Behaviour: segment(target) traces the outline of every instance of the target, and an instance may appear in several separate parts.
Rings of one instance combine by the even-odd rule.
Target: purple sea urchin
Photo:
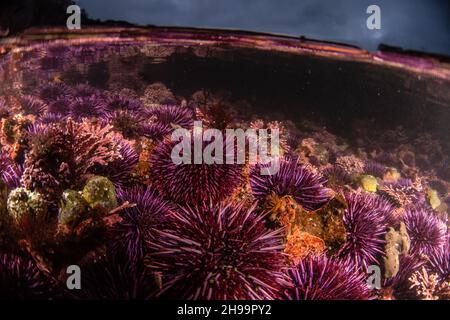
[[[115,94],[107,98],[106,103],[106,107],[108,111],[110,111],[125,110],[138,112],[143,110],[143,107],[140,101],[135,99],[129,98],[122,95]]]
[[[256,214],[253,207],[249,209],[244,209],[242,204],[218,205],[200,209],[180,208],[178,213],[174,211],[170,214],[171,224],[166,230],[156,230],[156,235],[149,245],[148,265],[150,269],[163,275],[162,288],[161,294],[183,299],[211,299],[215,300],[236,299],[273,299],[279,296],[283,287],[288,284],[287,280],[283,272],[284,260],[282,240],[283,230],[270,231],[265,227],[263,215]]]
[[[383,165],[375,161],[369,161],[365,163],[364,168],[364,173],[370,175],[380,178],[384,178],[383,177],[386,172],[386,167]]]
[[[343,169],[339,166],[335,165],[333,165],[323,170],[323,174],[326,179],[327,179],[327,183],[333,185],[342,185],[349,184],[352,180],[350,175]]]
[[[347,231],[347,241],[339,252],[339,256],[354,263],[354,264],[365,269],[369,264],[377,264],[378,258],[383,252],[382,248],[384,241],[383,236],[386,231],[387,222],[391,220],[390,216],[393,208],[387,201],[369,193],[351,193],[346,195],[346,199],[348,206],[344,213],[344,224]]]
[[[20,184],[20,179],[21,171],[19,166],[7,155],[3,153],[0,153],[0,180],[3,180],[10,189],[15,188],[19,186]]]
[[[450,281],[450,252],[448,240],[447,243],[442,251],[438,251],[432,254],[430,258],[430,262],[431,268],[433,271],[438,273],[442,280],[446,281]]]
[[[47,299],[52,298],[51,294],[52,284],[44,274],[38,269],[34,263],[29,260],[14,255],[6,254],[0,254],[0,300],[7,299]]]
[[[19,98],[19,99],[22,109],[23,110],[25,114],[40,115],[46,111],[47,107],[45,103],[41,100],[35,97],[35,96],[28,95],[24,95]]]
[[[257,165],[251,168],[250,175],[250,182],[253,195],[261,201],[265,201],[269,195],[273,193],[279,196],[291,195],[301,205],[307,210],[316,210],[326,203],[330,198],[329,190],[323,186],[326,181],[321,175],[313,172],[306,167],[301,165],[295,159],[281,160],[279,171],[273,175],[262,175],[261,172],[262,165]]]
[[[71,101],[67,99],[61,99],[53,101],[52,102],[48,104],[47,111],[48,113],[53,114],[68,115],[70,112],[70,107]]]
[[[155,117],[157,122],[169,125],[175,125],[184,128],[188,129],[192,127],[194,119],[194,115],[193,111],[189,108],[184,107],[167,105],[162,105],[164,106],[159,106],[151,108],[147,113],[149,117]]]
[[[78,84],[72,88],[73,96],[81,98],[85,98],[93,96],[100,96],[101,94],[101,92],[97,89],[87,84]]]
[[[115,130],[119,132],[126,138],[134,138],[138,137],[142,130],[141,128],[143,123],[145,119],[141,113],[135,111],[123,110],[118,110],[111,112],[107,113],[102,119],[102,121],[109,124],[113,126]]]
[[[40,88],[37,94],[41,99],[47,103],[61,99],[66,99],[70,97],[71,93],[70,88],[63,84],[59,83],[49,83]]]
[[[105,111],[105,104],[103,100],[95,96],[93,96],[86,98],[77,98],[73,101],[71,103],[69,107],[70,111],[69,110],[69,115],[76,120],[80,120],[83,118],[93,117],[97,117],[103,115]]]
[[[65,118],[63,115],[59,114],[50,113],[46,113],[46,114],[40,117],[39,120],[36,121],[36,124],[43,125],[48,125],[55,124],[64,120]]]
[[[156,141],[161,140],[166,136],[170,134],[174,129],[168,124],[164,124],[159,122],[153,122],[151,123],[142,125],[140,132],[142,135],[148,138]]]
[[[128,208],[121,212],[123,221],[119,223],[118,228],[120,237],[119,242],[124,244],[126,254],[132,263],[136,264],[146,255],[145,241],[151,239],[156,229],[162,226],[167,220],[170,208],[169,203],[161,198],[155,191],[148,188],[136,187],[129,189],[119,189],[118,193],[119,199],[122,203],[126,201],[135,205],[134,207]]]
[[[178,143],[168,138],[158,144],[152,154],[150,160],[153,185],[165,196],[173,200],[182,204],[195,205],[206,203],[210,201],[217,202],[222,200],[232,193],[242,180],[242,165],[230,164],[208,164],[204,163],[198,164],[194,164],[192,152],[191,157],[191,164],[175,164],[172,158],[172,151]],[[203,142],[203,146],[202,153],[208,144]],[[192,141],[192,149],[194,149],[194,138]]]
[[[156,290],[156,283],[146,272],[146,268],[142,265],[137,265],[130,261],[121,248],[115,248],[107,247],[107,252],[98,259],[82,266],[82,290],[75,290],[75,294],[82,299],[133,300],[141,300],[151,298],[151,294]]]
[[[300,261],[298,265],[288,271],[293,283],[293,288],[287,289],[286,293],[287,299],[298,300],[365,300],[373,298],[369,288],[366,284],[366,280],[365,275],[359,272],[351,263],[339,261],[322,255],[320,256],[310,256]]]
[[[411,207],[406,210],[404,217],[404,221],[409,235],[411,239],[411,252],[414,254],[419,255],[423,254],[429,257],[444,251],[447,241],[447,227],[444,222],[437,217],[433,212],[421,207]]]

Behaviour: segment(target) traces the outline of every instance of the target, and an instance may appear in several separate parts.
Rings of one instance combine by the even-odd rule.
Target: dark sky
[[[293,35],[302,35],[318,39],[341,41],[354,44],[373,50],[381,43],[399,46],[404,48],[450,55],[450,0],[77,0],[91,18],[126,20],[133,23],[142,24],[227,28],[269,32]],[[366,26],[366,8],[373,3],[381,7],[382,30],[368,30]]]

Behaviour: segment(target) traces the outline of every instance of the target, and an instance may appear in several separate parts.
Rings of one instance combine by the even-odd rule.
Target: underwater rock
[[[313,235],[307,232],[302,232],[298,226],[295,226],[293,232],[287,236],[287,240],[285,246],[284,252],[289,256],[289,260],[295,265],[301,260],[310,254],[315,255],[322,253],[326,249],[324,241],[320,238]]]
[[[303,210],[299,204],[290,196],[286,196],[280,197],[273,193],[266,198],[265,207],[269,214],[269,219],[272,221],[276,221],[279,225],[287,227],[289,232],[291,225],[295,219],[297,213]]]
[[[318,252],[323,251],[326,247],[331,253],[336,251],[346,242],[346,232],[343,219],[344,210],[347,205],[337,196],[319,210],[312,212],[305,211],[293,198],[289,196],[281,198],[278,202],[272,202],[277,205],[271,209],[271,219],[275,219],[282,225],[288,227],[288,239],[289,246],[291,251],[297,251],[296,255],[302,256],[310,251]],[[271,199],[275,199],[272,195]],[[303,247],[300,251],[299,247]]]
[[[327,204],[316,213],[321,216],[324,226],[322,237],[330,253],[337,252],[344,244],[347,240],[347,232],[345,227],[344,216],[345,210],[348,205],[345,199],[342,195],[338,194]]]
[[[108,178],[100,176],[96,176],[88,180],[82,191],[82,196],[90,207],[93,209],[98,209],[102,211],[109,211],[117,207],[117,198],[116,191],[114,185]]]

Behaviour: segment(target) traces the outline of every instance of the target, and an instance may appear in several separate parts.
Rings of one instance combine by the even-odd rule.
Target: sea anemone
[[[126,254],[132,263],[136,264],[144,257],[147,252],[145,246],[145,241],[151,239],[155,229],[160,228],[167,220],[169,214],[170,206],[168,202],[164,200],[153,190],[149,188],[135,187],[128,189],[118,189],[119,202],[123,203],[127,201],[135,206],[126,209],[121,212],[122,220],[117,227],[119,236],[118,241],[124,245]]]
[[[429,257],[436,254],[443,252],[447,243],[447,227],[445,223],[431,211],[421,206],[417,206],[408,208],[404,216],[404,221],[407,228],[407,231],[411,239],[411,252],[414,254],[419,255],[423,254]]]
[[[53,286],[51,282],[37,267],[32,261],[18,256],[7,254],[0,254],[0,299],[48,299],[52,298],[52,292]]]
[[[261,201],[265,201],[269,195],[274,194],[280,196],[291,195],[301,206],[307,210],[316,210],[325,204],[330,198],[329,190],[323,186],[326,181],[321,175],[312,171],[308,168],[300,164],[294,159],[287,160],[283,159],[280,163],[279,171],[275,174],[271,175],[262,175],[261,170],[265,165],[257,165],[251,168],[250,175],[250,182],[253,195]]]
[[[181,208],[170,213],[170,225],[164,230],[155,230],[155,238],[148,243],[149,247],[148,264],[150,270],[163,274],[162,289],[159,295],[165,294],[180,299],[206,299],[221,300],[260,299],[273,299],[278,297],[282,288],[289,284],[283,270],[285,259],[283,252],[282,238],[285,231],[281,229],[271,231],[265,227],[263,215],[255,214],[254,206],[249,209],[243,209],[244,203],[205,207],[201,209]]]
[[[61,99],[68,99],[71,95],[71,93],[70,88],[65,85],[61,83],[49,83],[45,85],[38,89],[37,96],[41,98],[44,102],[48,103]]]
[[[93,96],[86,98],[77,98],[71,103],[69,107],[70,111],[69,110],[69,115],[76,120],[80,120],[83,118],[97,117],[103,115],[105,111],[105,104],[102,99],[95,96]]]
[[[0,179],[4,181],[9,188],[17,188],[20,184],[21,169],[19,165],[5,153],[0,153]]]
[[[177,202],[185,204],[194,205],[200,204],[211,201],[216,202],[223,200],[232,193],[242,180],[242,165],[232,164],[220,164],[216,163],[208,164],[204,162],[197,164],[194,163],[194,151],[191,155],[191,164],[184,163],[176,164],[172,159],[172,151],[178,143],[169,137],[157,145],[151,156],[150,161],[152,177],[152,181],[157,189],[165,196]],[[203,145],[202,153],[208,144],[204,142],[197,142]],[[195,136],[191,141],[192,150],[194,150]],[[224,143],[224,151],[227,148]]]
[[[352,193],[346,194],[346,200],[349,206],[345,209],[344,216],[344,223],[347,233],[347,241],[339,252],[339,256],[365,269],[370,265],[378,263],[378,258],[383,252],[384,237],[388,223],[391,219],[392,206],[388,202],[381,198],[371,194],[365,193]]]
[[[293,287],[286,290],[285,294],[288,299],[295,300],[367,300],[373,298],[369,288],[366,283],[366,276],[355,269],[353,265],[349,263],[345,263],[332,258],[328,258],[324,255],[318,256],[310,256],[300,261],[298,265],[288,271],[293,283]]]

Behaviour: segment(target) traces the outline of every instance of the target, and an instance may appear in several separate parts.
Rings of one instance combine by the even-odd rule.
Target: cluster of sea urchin
[[[262,215],[255,212],[254,207],[245,210],[242,204],[230,204],[226,205],[214,205],[201,208],[180,208],[170,214],[170,225],[164,230],[157,230],[154,239],[148,243],[150,251],[148,264],[151,270],[162,273],[163,277],[161,294],[182,299],[273,299],[279,297],[282,289],[289,284],[283,272],[284,260],[282,238],[283,233],[281,229],[274,231],[267,229],[264,225]]]
[[[41,77],[36,77],[37,90],[26,88],[27,82],[0,98],[0,177],[2,186],[0,208],[6,223],[0,218],[0,244],[19,255],[0,254],[0,296],[56,298],[55,286],[64,267],[71,258],[82,267],[83,289],[67,296],[75,298],[100,299],[141,299],[154,298],[199,299],[272,299],[315,300],[393,298],[415,297],[409,278],[424,266],[445,282],[449,277],[448,229],[444,220],[436,213],[440,199],[430,203],[415,183],[437,179],[417,170],[398,170],[387,165],[399,165],[396,155],[386,152],[382,158],[373,150],[361,146],[356,155],[349,139],[340,139],[325,129],[302,123],[254,120],[247,113],[247,101],[232,102],[220,94],[194,94],[191,98],[175,95],[161,83],[151,84],[144,89],[142,79],[127,72],[139,65],[124,59],[109,59],[114,50],[127,57],[134,57],[142,50],[128,43],[111,48],[105,44],[36,45],[37,51],[23,54],[23,62],[32,70],[39,69]],[[198,162],[198,150],[203,156],[212,151],[207,141],[196,141],[194,120],[203,120],[207,127],[222,130],[235,125],[240,128],[279,130],[282,155],[295,157],[280,159],[279,171],[265,176],[262,171],[273,164],[226,164]],[[386,251],[387,229],[401,222],[412,243],[408,254],[395,255],[393,262],[396,274],[382,278],[383,288],[377,291],[368,289],[366,271],[370,265],[379,265]],[[182,144],[169,134],[179,128],[191,134],[190,143]],[[368,174],[376,186],[362,193],[355,184]],[[294,249],[307,247],[294,262],[289,261],[287,246],[293,243]],[[412,165],[421,158],[408,151],[401,161]],[[226,160],[229,141],[224,141],[223,150],[213,149]],[[443,194],[448,194],[450,184],[440,181]],[[33,232],[23,232],[23,219]],[[79,68],[79,64],[99,62],[86,68]],[[42,214],[46,224],[34,223]],[[72,57],[78,65],[67,68]],[[274,223],[275,212],[283,223]],[[445,170],[446,158],[438,160]],[[185,162],[174,162],[174,154]],[[238,105],[244,106],[238,115]]]

